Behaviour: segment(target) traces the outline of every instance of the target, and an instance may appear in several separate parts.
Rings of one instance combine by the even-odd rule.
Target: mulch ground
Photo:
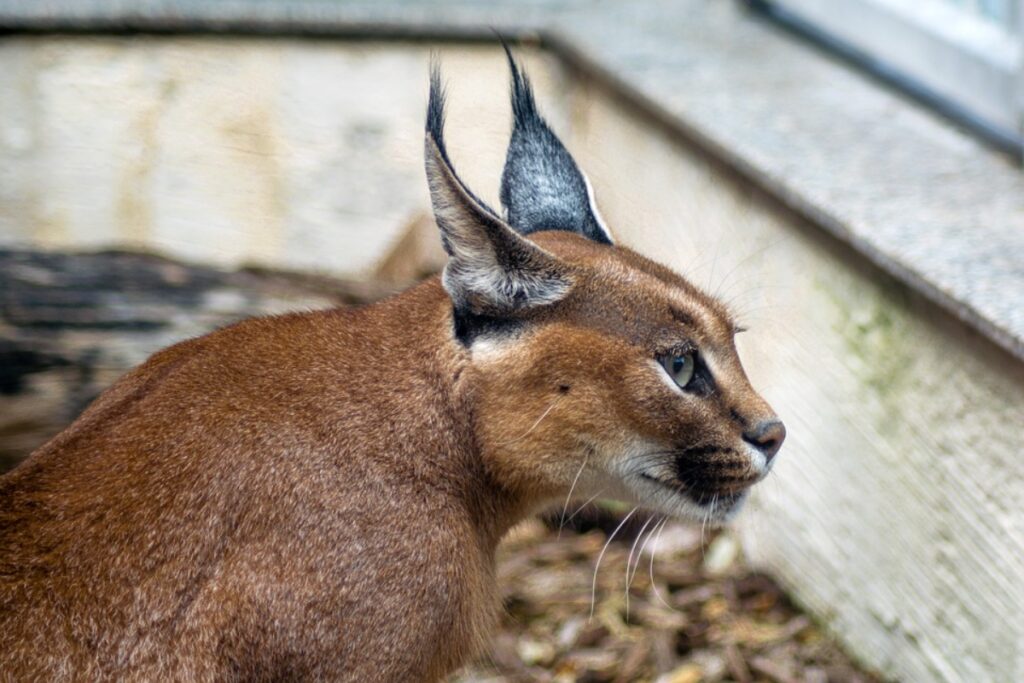
[[[654,522],[629,520],[610,543],[605,543],[616,524],[602,523],[583,533],[568,529],[559,531],[557,522],[534,519],[516,528],[500,549],[499,573],[506,613],[489,654],[451,678],[453,683],[522,681],[699,683],[719,681],[789,683],[868,683],[878,680],[859,669],[814,623],[795,606],[769,577],[749,570],[742,562],[738,543],[731,534],[671,523],[662,527]]]

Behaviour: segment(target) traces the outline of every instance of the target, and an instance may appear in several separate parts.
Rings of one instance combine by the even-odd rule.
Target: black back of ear
[[[517,64],[508,47],[504,45],[512,75],[511,98],[513,117],[513,128],[501,182],[500,196],[510,225],[523,235],[542,230],[559,230],[573,232],[599,243],[612,244],[611,236],[597,209],[590,184],[569,153],[538,112],[534,95],[528,77]]]

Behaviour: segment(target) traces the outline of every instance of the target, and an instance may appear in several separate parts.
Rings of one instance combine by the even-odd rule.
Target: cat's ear
[[[501,181],[500,197],[510,225],[523,235],[542,230],[559,230],[573,232],[599,243],[612,244],[611,236],[597,209],[591,185],[572,157],[538,112],[529,79],[516,62],[508,46],[504,45],[511,71],[511,100],[513,116],[513,127]]]
[[[425,136],[425,166],[434,214],[441,233],[442,243],[449,257],[441,279],[457,310],[492,317],[502,317],[526,308],[553,303],[564,297],[572,284],[568,267],[555,257],[515,231],[481,200],[472,193],[455,172],[444,145],[444,94],[438,66],[432,66]]]

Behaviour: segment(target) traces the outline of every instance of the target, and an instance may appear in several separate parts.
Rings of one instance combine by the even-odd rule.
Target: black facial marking
[[[675,457],[675,473],[682,490],[691,500],[702,505],[721,498],[726,499],[739,493],[721,493],[723,487],[729,487],[745,481],[746,477],[736,471],[735,465],[731,465],[723,459],[736,455],[735,449],[710,445],[703,445],[682,450]]]
[[[695,326],[695,320],[691,315],[684,311],[673,306],[669,308],[673,319],[687,326]]]
[[[721,450],[719,447],[711,445],[705,445],[703,446],[693,447],[687,448],[681,451],[677,459],[684,460],[712,454],[719,452]]]
[[[520,320],[479,315],[465,309],[453,307],[453,324],[455,337],[462,345],[468,348],[478,337],[485,335],[507,335],[512,334],[520,328],[522,324]]]
[[[702,358],[700,354],[695,352],[694,355],[694,374],[690,382],[682,389],[688,393],[704,397],[710,396],[714,392],[716,387],[713,376],[709,368]]]

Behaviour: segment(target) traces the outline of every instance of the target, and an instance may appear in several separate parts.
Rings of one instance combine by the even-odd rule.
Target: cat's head
[[[427,175],[436,219],[449,259],[441,280],[453,303],[452,336],[469,351],[473,370],[478,440],[493,475],[507,488],[539,500],[568,496],[617,498],[682,518],[722,521],[735,511],[748,488],[765,477],[785,436],[784,425],[747,380],[732,338],[739,330],[724,306],[670,269],[615,243],[596,206],[589,181],[539,114],[529,82],[511,55],[513,128],[501,185],[502,215],[472,193],[455,172],[444,143],[444,95],[437,68],[432,73],[425,142]]]

